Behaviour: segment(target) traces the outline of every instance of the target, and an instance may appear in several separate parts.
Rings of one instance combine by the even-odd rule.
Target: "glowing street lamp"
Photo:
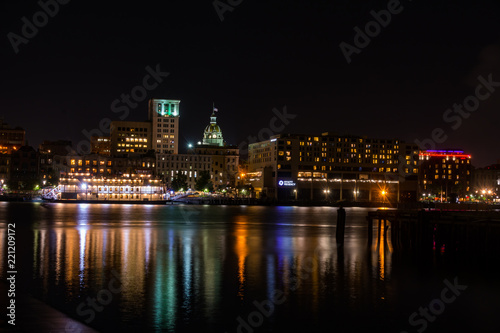
[[[82,184],[81,188],[82,186],[82,188],[85,192],[85,200],[87,200],[87,184],[83,183],[85,184]]]

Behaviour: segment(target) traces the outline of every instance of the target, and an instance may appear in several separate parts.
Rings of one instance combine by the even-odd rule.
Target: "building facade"
[[[500,164],[495,164],[482,168],[478,168],[473,171],[473,183],[472,188],[474,193],[486,195],[494,195],[496,200],[496,196],[500,191]]]
[[[111,153],[111,137],[109,136],[92,136],[91,139],[91,153],[94,154],[107,155],[108,157]],[[142,149],[144,147],[135,147],[131,149],[137,149],[141,148]],[[142,145],[144,145],[144,141],[143,140]],[[116,144],[116,149],[118,149],[117,145]],[[129,137],[129,141],[131,138],[133,137]],[[132,142],[134,142],[135,145],[135,141]],[[147,141],[146,144],[148,143]],[[135,136],[134,139],[135,140]]]
[[[326,132],[318,135],[279,134],[267,140],[249,145],[249,173],[246,178],[253,177],[254,181],[249,183],[253,186],[259,196],[269,197],[281,200],[292,200],[297,199],[312,200],[387,201],[399,201],[402,194],[401,184],[418,176],[418,145],[404,143],[397,139],[375,139],[352,136],[342,136]],[[416,200],[417,190],[415,181],[414,187],[405,187],[405,197],[410,197]]]
[[[454,201],[458,199],[466,197],[471,191],[472,170],[471,159],[471,155],[465,153],[461,150],[428,150],[420,152],[419,185],[422,197],[438,197],[440,201]]]
[[[152,144],[151,149],[154,149],[157,154],[178,154],[179,133],[180,101],[178,100],[156,99],[150,99],[148,108],[148,118],[151,123],[152,133]]]
[[[152,131],[150,122],[117,121],[112,121],[110,127],[111,134],[110,137],[111,139],[110,148],[112,156],[130,156],[148,153],[147,152],[152,149],[151,143]]]
[[[18,150],[22,146],[25,144],[25,130],[19,127],[12,128],[0,118],[0,154],[10,154],[14,151]]]
[[[58,188],[58,199],[63,200],[72,200],[123,201],[157,201],[166,200],[165,188],[160,180],[147,175],[128,174],[121,177],[100,178],[78,177],[61,178]]]

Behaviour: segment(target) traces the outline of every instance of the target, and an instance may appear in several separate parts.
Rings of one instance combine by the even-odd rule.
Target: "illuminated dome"
[[[222,133],[222,132],[219,126],[216,122],[215,110],[214,110],[210,118],[210,124],[205,128],[203,138],[203,145],[208,145],[223,146],[224,144]]]

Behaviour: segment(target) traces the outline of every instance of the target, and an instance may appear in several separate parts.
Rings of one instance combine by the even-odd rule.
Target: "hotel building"
[[[280,200],[302,199],[307,200],[394,201],[398,201],[403,198],[409,200],[416,199],[417,195],[418,155],[418,146],[414,144],[407,144],[395,139],[384,140],[353,136],[342,136],[326,132],[319,135],[282,134],[274,136],[267,140],[249,145],[249,171],[245,177],[248,184],[253,186],[258,196],[274,198]]]
[[[467,194],[471,192],[472,169],[471,160],[471,155],[465,153],[461,150],[428,150],[420,152],[419,184],[420,192],[423,197],[439,197],[440,200],[447,201],[447,198],[451,199],[455,198],[464,198]]]

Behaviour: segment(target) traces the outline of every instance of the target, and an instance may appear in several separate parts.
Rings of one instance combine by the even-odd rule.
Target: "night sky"
[[[479,75],[500,83],[500,4],[499,0],[471,1],[466,4],[449,1],[402,0],[390,22],[371,38],[367,45],[352,55],[349,65],[339,46],[343,41],[354,46],[355,26],[365,31],[365,25],[374,19],[371,13],[387,9],[393,1],[333,1],[329,0],[233,1],[232,11],[225,11],[221,21],[212,1],[145,1],[129,3],[118,1],[94,2],[73,0],[59,7],[59,12],[38,28],[38,33],[18,45],[17,55],[8,36],[10,32],[22,37],[23,16],[33,23],[33,15],[42,9],[36,1],[5,0],[0,3],[1,27],[1,65],[0,114],[11,125],[25,128],[30,145],[37,147],[43,140],[70,139],[75,144],[84,138],[82,130],[98,129],[102,118],[120,120],[121,113],[112,112],[111,103],[141,84],[149,66],[170,73],[157,88],[148,92],[147,98],[181,99],[181,147],[199,141],[210,117],[213,101],[219,110],[218,121],[228,144],[239,144],[269,125],[275,108],[296,115],[282,132],[301,133],[332,132],[381,138],[400,138],[409,142],[430,138],[434,128],[441,128],[447,137],[437,148],[461,148],[472,154],[474,166],[479,167],[495,163],[499,158],[500,85],[457,127],[458,120],[445,122],[443,116],[447,109],[475,94]],[[124,120],[147,120],[147,99],[137,105]]]

